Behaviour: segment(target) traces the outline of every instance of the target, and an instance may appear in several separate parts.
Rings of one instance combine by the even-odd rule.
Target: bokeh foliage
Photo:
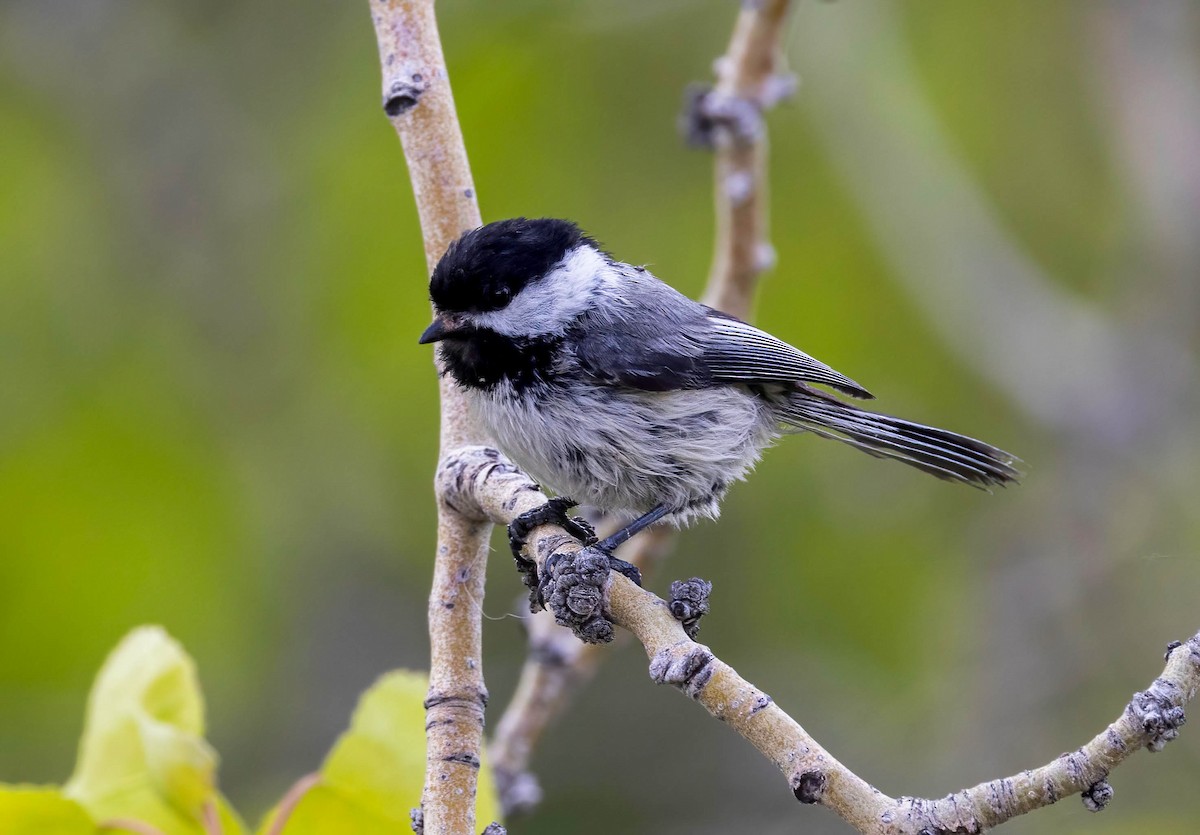
[[[160,627],[139,627],[123,639],[104,664],[91,691],[76,769],[64,786],[0,785],[0,830],[7,835],[81,835],[148,828],[163,835],[201,835],[215,825],[228,835],[244,835],[246,828],[218,791],[217,754],[204,738],[205,707],[194,662]],[[298,782],[263,819],[260,834],[368,835],[408,830],[412,810],[419,807],[425,768],[423,752],[424,703],[429,677],[409,671],[392,671],[371,686],[363,696],[349,725],[321,766]],[[482,758],[476,810],[481,820],[498,820],[497,801],[487,760]]]
[[[247,815],[268,807],[293,779],[320,763],[362,692],[387,668],[427,666],[423,621],[432,554],[436,395],[428,351],[414,343],[428,316],[420,240],[400,151],[379,111],[377,58],[365,4],[122,0],[12,0],[0,7],[0,781],[49,783],[68,771],[96,664],[133,625],[161,622],[197,657],[208,694],[210,737],[223,756],[222,788]],[[1129,157],[1172,127],[1145,122],[1132,140],[1120,127],[1110,19],[1121,2],[895,3],[802,3],[787,50],[803,81],[796,101],[771,115],[772,212],[779,267],[763,286],[759,322],[875,390],[882,408],[973,434],[1017,452],[1031,465],[1025,486],[993,496],[955,488],[807,437],[769,453],[752,482],[733,490],[720,523],[684,534],[668,575],[708,577],[717,588],[703,637],[866,777],[890,793],[935,794],[1047,760],[1092,734],[1156,673],[1160,646],[1197,629],[1197,421],[1195,252],[1170,241],[1197,235],[1195,212],[1171,238],[1142,199]],[[536,213],[576,218],[624,259],[646,265],[687,293],[700,292],[711,252],[711,160],[682,148],[673,125],[686,83],[703,78],[727,39],[735,4],[704,0],[587,4],[442,0],[443,37],[485,219]],[[1040,420],[947,339],[887,245],[876,208],[896,196],[850,185],[856,150],[839,115],[889,108],[916,133],[926,128],[908,97],[915,89],[937,118],[950,164],[966,171],[1010,240],[1058,291],[1121,324],[1121,340],[1166,339],[1173,383],[1170,421],[1097,441]],[[621,649],[537,759],[548,800],[527,832],[795,830],[845,831],[826,814],[797,808],[767,764],[675,694],[650,690],[641,656]],[[1116,775],[1113,807],[1094,818],[1072,800],[1009,827],[1018,832],[1194,831],[1200,746],[1188,731],[1162,755],[1137,757]],[[1154,0],[1117,40],[1138,56],[1161,56],[1158,81],[1199,97],[1194,69],[1200,24],[1190,3]],[[486,660],[494,723],[524,651],[516,621],[518,585],[501,546],[490,570]],[[833,31],[852,33],[845,61],[886,78],[887,95],[828,96]],[[916,88],[907,87],[867,29],[901,46]],[[937,277],[961,288],[990,275],[982,253],[978,272]],[[911,197],[918,209],[936,211],[946,196],[934,189]],[[1014,346],[1032,337],[1018,318],[1009,322]],[[966,239],[949,216],[944,239]],[[1190,189],[1188,170],[1166,180]]]

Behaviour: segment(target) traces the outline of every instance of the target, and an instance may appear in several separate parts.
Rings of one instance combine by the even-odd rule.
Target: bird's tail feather
[[[961,482],[986,490],[995,485],[1004,486],[1019,479],[1021,473],[1015,466],[1018,461],[1013,455],[987,444],[959,434],[868,411],[846,403],[824,393],[809,389],[793,393],[782,407],[781,417],[786,426],[840,441],[875,456],[895,459],[942,479]]]

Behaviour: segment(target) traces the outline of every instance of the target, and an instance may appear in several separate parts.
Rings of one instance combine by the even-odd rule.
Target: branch
[[[438,539],[429,609],[431,663],[426,726],[427,744],[425,785],[422,797],[425,831],[431,835],[475,833],[475,800],[487,694],[482,673],[481,608],[491,526],[484,517],[463,512],[446,494],[438,492]],[[371,0],[370,6],[381,58],[384,110],[399,135],[407,162],[423,234],[427,268],[431,271],[450,243],[465,231],[482,223],[437,30],[433,0]],[[465,444],[487,442],[486,433],[471,420],[460,394],[443,378],[441,385],[441,455]]]
[[[861,832],[883,835],[976,833],[1073,794],[1081,794],[1086,807],[1096,812],[1113,794],[1107,779],[1114,768],[1141,747],[1156,752],[1176,736],[1184,720],[1184,708],[1200,686],[1200,634],[1168,648],[1166,669],[1145,691],[1136,693],[1119,718],[1084,746],[1041,767],[958,791],[941,799],[893,798],[880,792],[839,762],[768,696],[688,635],[662,599],[612,572],[605,586],[607,613],[615,623],[631,632],[645,646],[653,681],[675,686],[749,741],[782,772],[800,803],[825,805]],[[536,485],[493,449],[479,446],[462,449],[447,458],[437,477],[458,504],[502,524],[546,502]],[[580,550],[579,544],[561,529],[547,524],[535,530],[528,539],[528,551],[543,572],[550,558],[568,558]]]
[[[703,299],[706,304],[740,318],[749,319],[760,275],[774,263],[774,251],[768,239],[766,162],[767,138],[762,112],[794,91],[794,78],[782,70],[781,38],[790,0],[773,0],[760,4],[746,4],[740,12],[726,54],[715,62],[716,87],[691,90],[682,126],[690,143],[715,149],[715,199],[717,230],[714,258]],[[541,789],[529,767],[533,750],[547,728],[565,711],[577,691],[593,677],[603,657],[598,646],[582,644],[569,630],[558,625],[549,612],[539,612],[526,619],[530,647],[515,692],[496,728],[489,752],[505,816],[531,811],[541,800]],[[620,556],[643,570],[663,557],[674,544],[674,531],[658,526],[631,541]]]
[[[718,79],[714,88],[692,88],[682,122],[689,143],[716,149],[715,180],[716,228],[715,254],[704,303],[743,319],[749,317],[759,276],[775,263],[775,252],[768,239],[768,196],[766,175],[767,135],[762,115],[765,110],[793,93],[796,79],[782,69],[781,34],[790,4],[789,0],[766,0],[742,5],[727,52],[713,64]]]

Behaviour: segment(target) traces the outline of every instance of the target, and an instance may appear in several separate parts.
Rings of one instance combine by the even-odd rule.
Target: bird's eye
[[[492,303],[498,306],[503,306],[511,299],[511,289],[506,286],[501,286],[492,290],[490,295]]]

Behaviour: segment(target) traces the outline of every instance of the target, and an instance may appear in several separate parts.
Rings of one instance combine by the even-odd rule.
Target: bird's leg
[[[566,511],[576,505],[574,501],[560,496],[548,500],[545,504],[517,516],[508,526],[509,545],[524,583],[530,590],[531,611],[542,608],[538,574],[535,561],[524,556],[523,552],[529,533],[538,526],[555,523],[586,546],[596,543],[595,532],[589,523],[581,517],[569,517]]]
[[[659,521],[670,512],[667,506],[660,504],[608,537],[592,546],[608,556],[611,569],[619,572],[639,586],[642,585],[640,570],[631,563],[614,557],[613,553],[616,549],[642,530]]]

